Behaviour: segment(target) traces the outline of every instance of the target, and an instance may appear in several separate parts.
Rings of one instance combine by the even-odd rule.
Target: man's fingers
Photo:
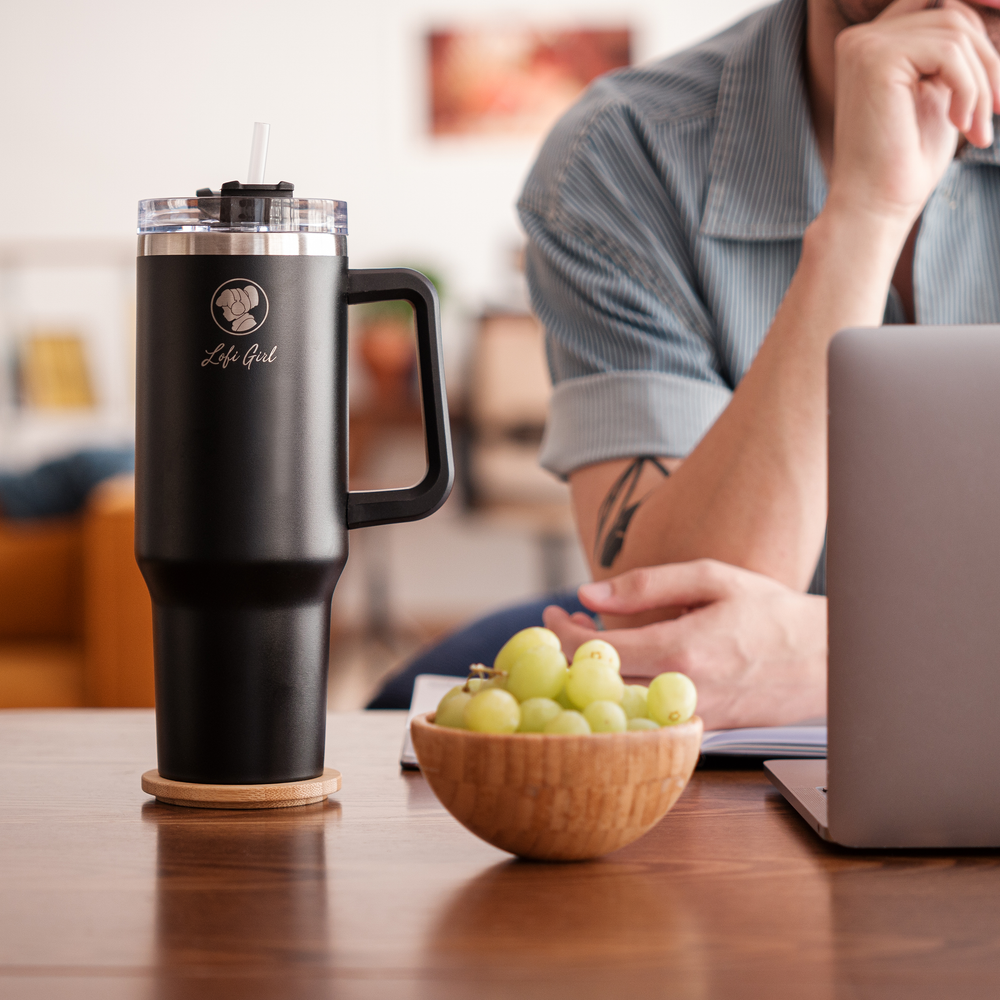
[[[970,42],[974,46],[981,66],[986,76],[990,95],[990,119],[994,112],[1000,112],[1000,55],[990,39],[984,35],[976,33],[970,35]]]
[[[968,45],[976,50],[972,61],[978,77],[980,78],[977,105],[975,110],[973,127],[966,132],[967,137],[972,144],[982,148],[992,145],[993,139],[993,115],[997,102],[996,91],[990,78],[975,39],[970,37]]]
[[[682,663],[674,664],[672,660],[674,645],[670,638],[678,623],[669,622],[637,628],[604,631],[596,633],[615,647],[622,659],[622,675],[634,678],[650,678],[666,670],[686,666]],[[577,648],[585,642],[595,637],[595,629],[578,623],[575,616],[571,616],[557,606],[546,607],[543,616],[544,624],[557,635],[565,655],[571,660]]]
[[[1000,110],[1000,56],[987,33],[982,19],[976,11],[959,0],[945,0],[940,9],[920,16],[921,25],[933,26],[931,50],[923,53],[924,65],[917,62],[920,71],[928,76],[938,75],[953,92],[949,118],[972,143],[981,146],[989,145],[993,138],[992,116],[995,110]],[[942,66],[936,72],[932,67],[938,53]],[[971,75],[975,83],[970,87],[963,66]]]
[[[980,14],[961,0],[941,0],[940,4],[932,4],[922,0],[896,0],[876,20],[885,20],[892,33],[920,31],[918,37],[910,36],[919,45],[908,53],[923,76],[939,79],[952,92],[949,119],[970,141],[979,146],[991,144],[993,136],[992,117],[995,111],[1000,112],[1000,56],[989,37]]]
[[[953,0],[953,5],[944,16],[958,20],[963,27],[953,35],[958,39],[965,62],[975,78],[975,104],[961,125],[956,120],[957,114],[951,119],[970,141],[979,146],[989,145],[993,140],[992,116],[1000,95],[998,88],[1000,81],[1000,57],[985,31],[981,19],[974,11]]]
[[[897,0],[885,8],[875,19],[875,21],[890,21],[904,16],[937,10],[954,10],[964,15],[979,30],[985,33],[985,27],[981,17],[972,7],[960,0]]]
[[[955,127],[977,145],[983,145],[988,134],[991,142],[993,94],[989,79],[970,33],[941,28],[920,32],[907,47],[906,53],[915,73],[914,85],[922,78],[929,81],[939,80],[950,92],[949,118]],[[958,15],[948,12],[940,12],[954,21]]]
[[[938,13],[932,14],[934,27],[961,32],[968,38],[989,81],[989,89],[1000,106],[1000,57],[979,12],[960,0],[942,0]],[[921,22],[929,21],[927,17],[922,17]]]
[[[561,624],[572,623],[575,627],[584,629],[591,632],[597,631],[597,625],[593,618],[582,612],[576,612],[571,615],[558,605],[549,605],[543,611],[543,622],[547,628],[554,630],[550,622]]]
[[[548,606],[542,614],[546,626],[558,636],[564,654],[571,660],[579,646],[597,636],[612,644],[622,659],[622,677],[647,681],[658,674],[670,669],[689,669],[687,661],[682,658],[675,661],[675,634],[680,635],[677,622],[662,622],[647,626],[597,632],[592,620],[580,613],[570,615],[559,606]],[[584,617],[589,624],[581,622]]]
[[[562,608],[556,605],[545,607],[543,614],[543,621],[546,627],[555,633],[559,638],[563,651],[567,657],[571,659],[577,647],[586,641],[593,638],[596,628],[592,620],[588,618],[589,625],[584,624],[577,619],[587,617],[578,612],[571,616]]]
[[[543,622],[546,628],[551,628],[550,622],[559,623],[571,620],[571,616],[562,608],[557,605],[548,605],[543,610]]]
[[[881,20],[888,21],[903,16],[939,6],[934,0],[895,0],[878,15],[875,20]]]
[[[961,34],[956,36],[947,36],[941,46],[940,63],[936,74],[928,71],[927,76],[938,76],[952,92],[949,113],[950,120],[961,133],[969,137],[971,132],[977,134],[977,112],[983,97],[989,93],[987,80],[980,61],[973,47],[968,35]]]
[[[976,31],[984,35],[986,34],[985,24],[977,11],[972,7],[960,0],[941,0],[936,4],[929,4],[929,7],[941,10],[949,10],[957,13],[967,20]]]
[[[636,569],[607,580],[582,586],[578,591],[581,602],[593,611],[617,614],[632,614],[661,608],[697,606],[724,597],[731,593],[741,574],[747,572],[713,560],[704,559],[692,562],[670,564]]]

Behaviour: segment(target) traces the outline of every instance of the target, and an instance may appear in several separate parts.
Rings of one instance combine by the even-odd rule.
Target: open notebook
[[[826,756],[826,726],[821,723],[776,727],[709,731],[704,734],[702,748],[703,755],[726,755],[764,759],[787,758],[822,758]],[[417,676],[407,722],[400,762],[404,769],[419,769],[410,737],[409,724],[414,716],[435,710],[442,696],[463,679],[451,676],[424,674]]]

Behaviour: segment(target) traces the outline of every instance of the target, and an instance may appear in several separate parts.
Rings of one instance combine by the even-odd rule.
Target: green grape
[[[501,673],[495,674],[486,679],[481,685],[480,690],[495,688],[503,690],[507,688],[508,679],[507,675]]]
[[[642,685],[626,685],[621,704],[628,719],[648,717],[647,706],[648,689]]]
[[[482,733],[512,733],[516,731],[521,722],[521,713],[516,699],[506,691],[495,688],[491,688],[480,691],[471,698],[464,708],[463,717],[465,728]]]
[[[590,703],[584,710],[583,714],[593,733],[618,732],[626,731],[628,720],[621,706],[611,701],[598,700]]]
[[[659,730],[660,726],[655,722],[648,718],[637,717],[628,720],[627,731],[634,731]]]
[[[507,680],[506,689],[520,701],[535,698],[554,698],[565,685],[567,662],[561,650],[545,644],[521,652],[510,668]]]
[[[591,733],[590,725],[582,714],[576,711],[563,711],[546,725],[544,732],[548,734],[576,734],[581,735]]]
[[[567,691],[570,699],[578,709],[584,709],[593,701],[604,700],[620,703],[624,692],[624,684],[619,674],[601,660],[586,659],[574,663],[570,668],[567,684]]]
[[[556,695],[554,700],[565,710],[575,710],[575,707],[569,697],[567,687],[569,675],[569,667],[564,672],[563,684],[558,695]]]
[[[548,629],[540,627],[531,627],[518,632],[506,642],[497,655],[494,664],[494,668],[509,673],[514,663],[523,651],[542,645],[550,646],[556,649],[561,649],[558,637]]]
[[[592,639],[579,646],[574,654],[573,663],[583,660],[592,659],[601,661],[620,672],[621,660],[617,650],[607,641],[600,639]]]
[[[459,694],[464,693],[464,685],[457,685],[449,690],[441,699],[438,705],[438,712],[446,701]]]
[[[559,715],[563,710],[557,702],[551,699],[538,697],[540,698],[531,698],[521,703],[520,707],[521,715],[521,720],[518,732],[525,732],[539,733],[543,732],[547,724]]]
[[[676,672],[667,672],[655,677],[649,686],[647,708],[649,718],[662,725],[674,725],[687,721],[695,712],[697,697],[695,685],[686,675]]]
[[[439,704],[435,716],[435,724],[451,728],[465,728],[464,721],[464,710],[473,697],[470,693],[461,692],[451,696],[446,695]]]

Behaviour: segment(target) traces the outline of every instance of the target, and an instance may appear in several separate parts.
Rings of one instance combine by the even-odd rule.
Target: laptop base
[[[823,840],[830,841],[828,822],[826,787],[827,783],[827,763],[825,759],[777,759],[764,762],[764,770],[768,778],[802,817]]]

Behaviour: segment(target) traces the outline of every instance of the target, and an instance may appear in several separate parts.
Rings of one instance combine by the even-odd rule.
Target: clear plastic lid
[[[227,182],[218,193],[202,188],[195,197],[151,199],[139,202],[138,233],[205,232],[302,232],[347,235],[347,204],[343,200],[299,198],[293,197],[293,186],[288,182],[272,185]]]

